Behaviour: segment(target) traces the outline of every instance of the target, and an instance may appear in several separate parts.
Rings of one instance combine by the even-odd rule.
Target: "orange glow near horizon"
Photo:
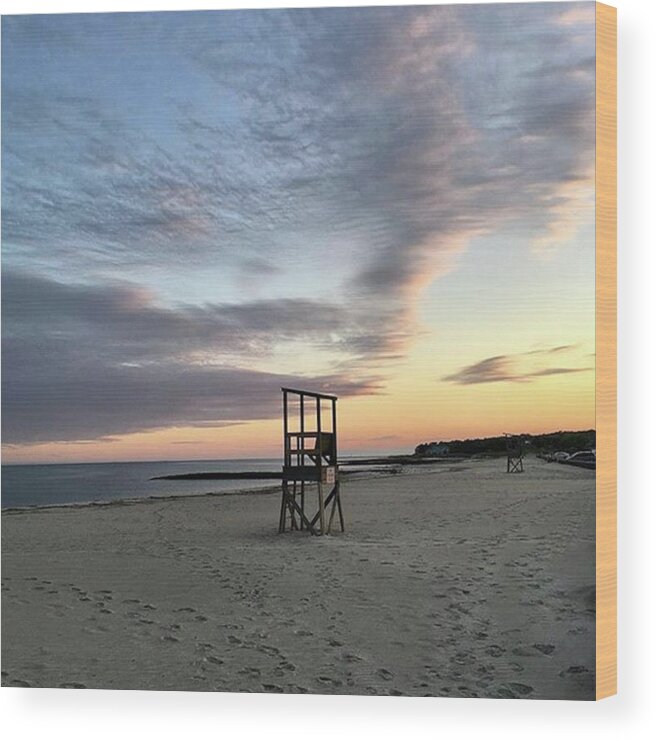
[[[457,310],[429,296],[419,303],[419,337],[405,356],[390,367],[382,390],[378,394],[339,398],[338,409],[339,446],[341,455],[410,452],[421,442],[493,436],[508,433],[544,433],[561,430],[583,430],[595,427],[594,342],[594,315],[581,297],[574,297],[574,306],[564,301],[545,312],[538,295],[526,301],[527,308],[509,330],[470,300],[470,311],[460,316]],[[9,464],[259,458],[279,458],[282,453],[282,423],[280,418],[231,423],[216,427],[176,426],[88,441],[3,446],[3,462]],[[464,368],[477,367],[483,357],[493,364],[493,371],[507,374],[508,378],[484,382],[457,382],[449,379]],[[482,281],[478,296],[481,304],[493,302],[485,293],[483,279],[475,272],[473,279]],[[454,321],[441,323],[435,317],[449,311],[454,314]]]
[[[402,378],[391,381],[384,394],[356,398],[342,397],[338,404],[338,423],[341,454],[369,454],[373,452],[412,452],[417,444],[427,441],[493,436],[505,433],[542,433],[561,430],[578,430],[594,428],[594,370],[587,370],[576,374],[547,376],[533,381],[495,382],[464,386],[435,381],[431,373],[399,374]],[[281,419],[251,421],[217,428],[197,427],[178,427],[118,436],[107,440],[4,447],[4,463],[106,462],[119,461],[260,458],[281,457],[282,437]]]

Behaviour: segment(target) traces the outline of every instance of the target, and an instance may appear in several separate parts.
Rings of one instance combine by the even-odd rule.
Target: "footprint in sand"
[[[508,698],[512,699],[526,696],[533,692],[533,688],[529,685],[513,682],[502,686],[496,691],[496,695],[500,698]]]
[[[256,646],[256,651],[272,656],[276,656],[280,654],[280,650],[277,647],[264,644]]]
[[[522,657],[532,657],[544,654],[534,646],[529,646],[525,645],[523,646],[519,646],[513,649],[512,652],[514,655]]]
[[[336,687],[342,686],[342,682],[338,679],[334,679],[330,677],[326,676],[318,676],[317,679],[318,682],[324,685],[330,685]]]
[[[561,677],[565,677],[575,675],[579,675],[589,673],[589,669],[583,666],[578,665],[574,666],[570,666],[565,670],[560,672],[559,674]]]
[[[457,689],[461,696],[467,698],[476,698],[480,695],[467,686],[458,686]]]

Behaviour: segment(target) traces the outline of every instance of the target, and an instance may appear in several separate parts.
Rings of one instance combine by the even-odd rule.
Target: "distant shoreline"
[[[154,477],[149,480],[201,480],[212,481],[239,480],[270,481],[270,485],[238,490],[192,492],[188,493],[155,494],[146,496],[128,496],[121,498],[108,500],[74,501],[62,503],[41,503],[2,507],[2,514],[43,513],[50,511],[93,508],[118,507],[194,498],[268,495],[279,492],[282,473],[271,471],[239,471],[229,473],[207,471],[203,472]],[[426,466],[448,471],[454,463],[480,463],[487,459],[503,457],[496,454],[459,455],[447,454],[440,457],[423,457],[408,455],[402,455],[345,460],[339,463],[341,468],[362,466],[362,470],[343,470],[341,474],[344,478],[379,478],[392,477],[402,473],[404,468]],[[587,468],[587,465],[579,464],[579,468]]]
[[[460,462],[464,459],[462,456],[422,457],[407,455],[356,459],[343,461],[338,464],[340,468],[346,467],[365,466],[369,468],[366,472],[390,472],[386,469],[374,468],[370,467],[376,465],[419,465]],[[254,471],[214,472],[202,472],[180,473],[153,477],[149,480],[282,480],[282,471]],[[352,474],[357,471],[345,471],[345,475]]]
[[[153,477],[148,480],[282,480],[282,471],[247,471],[225,472],[209,472],[180,473]],[[390,465],[394,464],[401,465],[414,464],[403,460],[382,459],[340,463],[339,468],[358,465],[367,466],[367,471],[345,471],[342,475],[350,475],[360,472],[372,473],[391,472],[388,468],[376,468],[370,466],[377,465]],[[417,463],[440,462],[439,460],[418,460]]]
[[[158,476],[151,477],[149,480],[279,480],[283,477],[281,472],[263,471],[243,471],[241,472],[199,472]]]
[[[206,491],[195,493],[158,494],[141,497],[130,497],[101,501],[84,501],[54,504],[35,504],[2,508],[2,515],[15,515],[29,513],[37,514],[52,511],[77,510],[92,508],[135,506],[141,504],[150,504],[166,501],[173,501],[211,497],[225,497],[267,495],[280,493],[280,484],[267,486],[237,490],[219,491]],[[398,471],[381,468],[371,468],[366,471],[351,471],[345,475],[355,475],[365,473],[364,478],[373,473],[378,477],[384,477],[385,474],[392,475]],[[203,480],[213,480],[232,479],[244,473],[231,473],[227,474],[217,473],[190,474],[191,475],[201,475]],[[246,473],[257,475],[256,471],[246,471]],[[153,479],[166,479],[165,475]],[[187,475],[178,476],[189,479]],[[282,474],[277,474],[281,480]]]

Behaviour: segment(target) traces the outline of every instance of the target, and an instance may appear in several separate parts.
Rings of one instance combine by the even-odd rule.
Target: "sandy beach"
[[[204,496],[132,503],[5,512],[2,517],[2,686],[14,686],[432,696],[468,696],[549,699],[594,699],[595,472],[530,459],[522,475],[506,475],[504,460],[443,464],[383,477],[346,481],[341,490],[348,532],[319,538],[302,533],[277,534],[279,494]]]

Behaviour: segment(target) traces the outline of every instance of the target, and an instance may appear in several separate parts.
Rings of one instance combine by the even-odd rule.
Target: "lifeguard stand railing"
[[[286,530],[306,530],[315,535],[325,534],[331,531],[334,518],[338,514],[341,531],[344,531],[344,520],[340,497],[340,487],[337,457],[337,396],[288,388],[282,388],[283,400],[283,424],[284,456],[282,476],[282,495],[279,524],[280,534]],[[311,517],[307,514],[311,496],[316,490],[318,509]]]

